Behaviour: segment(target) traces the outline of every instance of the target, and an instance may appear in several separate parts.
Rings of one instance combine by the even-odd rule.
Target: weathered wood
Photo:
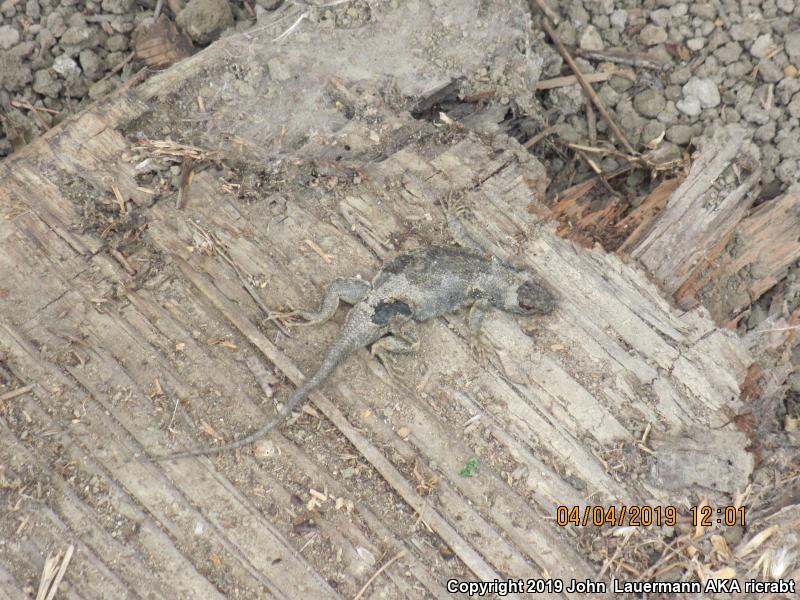
[[[796,186],[785,194],[759,206],[740,222],[731,236],[723,240],[710,250],[707,257],[693,270],[691,275],[674,294],[679,303],[690,297],[701,299],[716,320],[722,323],[738,321],[744,315],[751,304],[786,277],[789,267],[800,258],[800,186]]]
[[[760,176],[758,171],[751,174],[730,193],[721,198],[714,188],[720,176],[736,158],[746,138],[742,129],[732,126],[720,131],[694,162],[688,176],[674,193],[650,231],[630,252],[631,256],[638,259],[656,278],[668,293],[675,293],[689,278],[691,273],[713,248],[729,237],[738,223],[746,213],[755,197],[752,191]]]
[[[55,539],[47,522],[86,552],[87,579],[69,569],[65,581],[81,595],[177,597],[350,598],[390,557],[406,552],[381,575],[381,595],[390,598],[447,597],[446,579],[558,577],[591,578],[600,570],[577,549],[577,531],[553,524],[555,506],[668,501],[670,495],[647,480],[647,452],[637,453],[638,479],[614,462],[622,444],[633,449],[647,426],[675,436],[688,426],[729,428],[751,360],[731,331],[718,330],[702,310],[676,311],[641,270],[599,250],[589,251],[557,237],[543,215],[544,168],[513,140],[485,137],[412,119],[392,104],[370,78],[366,50],[351,64],[334,52],[320,52],[319,38],[298,36],[297,58],[237,37],[71,120],[0,165],[0,315],[0,393],[30,385],[32,390],[3,403],[0,458],[18,473],[48,473],[55,491],[20,506],[36,519],[22,553],[0,544],[0,562],[18,584],[29,585],[34,575],[29,566]],[[372,277],[381,261],[407,248],[448,241],[442,206],[450,200],[465,205],[464,228],[498,256],[537,270],[560,297],[559,310],[549,318],[528,320],[497,313],[487,317],[485,334],[496,350],[481,358],[470,349],[465,315],[457,314],[420,326],[421,355],[402,359],[403,382],[388,377],[367,351],[357,352],[311,400],[325,419],[303,414],[256,446],[233,455],[152,464],[138,457],[248,432],[274,412],[253,362],[264,361],[288,383],[274,386],[279,400],[313,368],[338,328],[340,317],[318,328],[292,328],[289,336],[264,319],[263,308],[311,307],[327,283],[339,276]],[[176,210],[173,189],[154,179],[150,192],[137,181],[138,137],[163,133],[166,122],[187,144],[196,142],[176,115],[174,93],[230,72],[232,56],[241,56],[257,89],[260,61],[275,59],[273,74],[294,73],[310,57],[307,81],[246,102],[246,94],[227,97],[207,115],[180,115],[208,119],[209,150],[243,159],[232,171],[223,166],[196,170],[185,207]],[[339,31],[330,43],[386,44],[405,24],[397,13],[369,40]],[[110,226],[96,228],[87,216],[110,205],[120,212]],[[249,195],[230,191],[248,177],[265,184]],[[308,84],[341,77],[338,96]],[[434,74],[424,81],[402,80],[404,92],[435,83]],[[476,478],[458,473],[473,456],[479,460]],[[395,67],[402,75],[417,58],[400,54]],[[148,227],[126,229],[131,210]],[[0,534],[11,539],[15,524],[2,521]],[[235,116],[231,137],[215,134]],[[357,110],[344,118],[341,97]],[[321,123],[312,141],[303,126]]]

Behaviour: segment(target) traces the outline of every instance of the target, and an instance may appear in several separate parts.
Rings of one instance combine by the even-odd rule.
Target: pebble
[[[687,41],[686,45],[689,50],[696,52],[700,50],[705,47],[705,43],[706,43],[704,38],[699,37],[697,38],[693,38]]]
[[[84,24],[82,25],[73,25],[67,28],[61,37],[60,42],[62,46],[71,46],[75,47],[79,50],[85,48],[93,46],[96,42],[93,28]]]
[[[759,35],[759,29],[757,24],[753,21],[748,20],[740,23],[733,24],[730,29],[730,36],[737,41],[746,41],[754,39]]]
[[[661,44],[667,41],[668,37],[667,31],[662,27],[652,24],[648,24],[643,28],[639,34],[639,39],[645,46],[652,46]]]
[[[795,31],[795,32],[787,34],[784,41],[784,49],[787,55],[793,58],[800,57],[800,31]]]
[[[764,125],[770,120],[768,111],[763,108],[760,103],[751,103],[744,106],[741,110],[741,115],[746,121],[760,125]]]
[[[79,59],[80,65],[86,77],[92,80],[99,78],[101,74],[102,63],[96,52],[90,49],[85,49],[80,52]]]
[[[23,63],[22,57],[13,52],[0,52],[0,88],[10,92],[15,92],[22,89],[31,82],[33,76],[30,67]]]
[[[750,48],[750,54],[755,57],[760,59],[765,57],[772,48],[773,46],[772,35],[768,33],[758,36]]]
[[[230,3],[226,0],[190,0],[177,16],[177,25],[186,31],[193,41],[203,44],[212,41],[225,29],[232,26],[234,22]]]
[[[66,79],[73,79],[79,77],[81,73],[81,70],[76,61],[68,56],[64,55],[59,55],[54,61],[52,67],[54,71]]]
[[[13,27],[6,25],[0,26],[0,49],[7,50],[16,45],[20,39],[20,34],[18,30]]]
[[[690,125],[682,124],[678,124],[670,127],[666,130],[666,139],[676,144],[683,145],[688,144],[691,140],[693,136],[693,129]]]
[[[609,18],[612,26],[617,28],[621,30],[625,28],[628,18],[628,14],[626,10],[622,9],[615,9],[611,14]]]
[[[47,28],[56,39],[62,36],[66,29],[63,16],[60,12],[53,11],[47,16],[46,23]]]
[[[131,11],[134,5],[133,0],[103,0],[102,7],[104,11],[116,14],[123,14]]]
[[[785,105],[789,104],[793,97],[800,89],[800,79],[790,78],[786,78],[776,85],[774,92],[778,104]],[[800,103],[800,97],[796,97],[795,101]]]
[[[659,9],[651,12],[650,14],[650,18],[653,23],[658,26],[664,28],[671,22],[672,16],[669,9]]]
[[[763,81],[774,83],[780,81],[784,77],[782,69],[771,59],[762,59],[759,63],[759,75]]]
[[[795,128],[785,136],[782,140],[777,143],[776,148],[782,157],[791,158],[800,158],[800,128]]]
[[[791,117],[796,118],[800,118],[800,93],[796,93],[787,106],[787,110]]]
[[[662,137],[665,132],[665,128],[663,124],[655,120],[651,120],[645,124],[641,134],[641,139],[644,144],[648,144]]]
[[[652,118],[657,116],[662,111],[666,104],[666,100],[662,94],[652,88],[648,88],[636,95],[633,101],[633,105],[637,112],[643,116]]]
[[[788,185],[796,182],[798,175],[798,161],[791,158],[785,158],[775,169],[775,175],[780,181]]]
[[[585,97],[579,85],[575,85],[565,86],[551,90],[547,95],[552,105],[557,107],[562,114],[567,115],[575,114],[584,107]]]
[[[692,77],[683,87],[683,92],[685,96],[694,96],[699,102],[702,108],[712,108],[718,106],[720,102],[720,94],[716,83],[709,78]]]
[[[719,59],[722,64],[727,65],[736,61],[742,53],[742,49],[739,43],[732,41],[715,50],[714,55]]]
[[[62,89],[62,84],[54,78],[52,76],[49,69],[40,69],[34,75],[32,89],[39,94],[52,98],[57,98]]]
[[[580,48],[591,50],[602,50],[604,46],[602,38],[596,27],[593,25],[587,25],[584,29],[580,36],[579,43]]]
[[[693,15],[707,22],[710,22],[714,20],[716,16],[716,8],[710,3],[692,3],[689,8],[689,12]]]
[[[701,111],[701,104],[699,99],[692,95],[688,95],[677,102],[676,106],[679,111],[690,117],[696,117],[700,115]]]
[[[776,131],[776,125],[774,121],[768,121],[767,123],[757,128],[754,134],[754,138],[762,142],[766,143],[771,141],[775,137]]]

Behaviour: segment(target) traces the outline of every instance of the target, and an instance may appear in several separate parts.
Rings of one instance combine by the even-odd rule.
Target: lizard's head
[[[542,315],[551,313],[556,308],[556,301],[555,297],[543,281],[531,272],[521,271],[514,276],[515,281],[506,294],[505,303],[505,309],[511,312],[528,315]]]

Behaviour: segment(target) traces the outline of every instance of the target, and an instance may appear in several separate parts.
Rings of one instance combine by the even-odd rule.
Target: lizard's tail
[[[151,458],[155,462],[185,458],[203,455],[212,455],[231,450],[237,449],[250,444],[262,438],[273,429],[283,422],[306,398],[308,394],[321,384],[335,369],[340,359],[340,353],[330,351],[314,375],[306,380],[293,392],[279,412],[259,429],[245,437],[221,446],[202,448]]]

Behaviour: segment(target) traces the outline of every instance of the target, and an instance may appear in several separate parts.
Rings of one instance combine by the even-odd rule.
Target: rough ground
[[[442,577],[628,574],[627,568],[663,578],[699,577],[728,568],[752,571],[769,531],[770,573],[793,573],[797,540],[784,524],[797,522],[796,442],[780,428],[770,430],[758,466],[743,434],[730,426],[746,398],[745,372],[751,359],[732,333],[716,329],[702,308],[676,310],[636,267],[558,239],[538,218],[554,195],[591,174],[566,142],[600,146],[608,137],[602,118],[589,119],[577,87],[536,91],[537,81],[566,73],[523,2],[351,2],[324,9],[257,2],[251,7],[260,20],[252,36],[223,39],[211,61],[197,56],[73,122],[70,129],[35,142],[32,137],[79,107],[89,89],[99,98],[139,69],[132,61],[101,82],[126,57],[134,27],[149,18],[153,3],[6,1],[1,6],[2,104],[8,143],[20,149],[3,166],[2,330],[0,334],[0,494],[7,511],[0,523],[0,576],[13,598],[33,596],[46,554],[75,542],[76,556],[60,589],[67,597],[292,597],[299,579],[310,597],[352,597],[377,570],[405,551],[366,597],[442,597]],[[762,201],[786,186],[798,134],[794,4],[571,3],[565,4],[557,30],[567,44],[645,50],[669,63],[669,69],[621,68],[597,88],[636,147],[662,136],[666,155],[681,156],[699,133],[736,120],[751,135],[744,157],[763,164]],[[401,360],[409,375],[403,386],[389,380],[366,352],[355,358],[293,423],[250,451],[177,465],[130,462],[134,455],[227,439],[261,421],[313,365],[337,327],[284,331],[264,321],[261,307],[307,306],[334,276],[371,275],[381,259],[405,248],[446,239],[439,206],[454,192],[473,211],[467,221],[502,253],[537,265],[566,295],[558,318],[533,324],[493,318],[495,355],[482,361],[467,348],[462,314],[428,327],[422,356]],[[552,526],[553,506],[590,502],[680,504],[684,520],[674,528],[586,531]],[[685,510],[705,497],[716,507],[736,500],[750,480],[751,524],[700,532],[692,555],[673,569],[672,542],[691,533]],[[190,2],[177,19],[199,45],[254,24],[245,3]],[[612,181],[618,194],[633,205],[658,181],[638,170]],[[797,415],[796,389],[769,407],[777,421]],[[799,303],[795,269],[782,283],[788,316]],[[506,131],[525,142],[548,125],[556,129],[533,146],[535,161]],[[767,312],[755,304],[740,333],[759,327]],[[188,155],[196,165],[187,196],[180,199]],[[605,171],[625,165],[617,154],[598,161]],[[476,478],[459,474],[476,457]],[[598,62],[578,59],[586,73],[598,69]],[[719,186],[734,185],[739,174],[728,172]]]

